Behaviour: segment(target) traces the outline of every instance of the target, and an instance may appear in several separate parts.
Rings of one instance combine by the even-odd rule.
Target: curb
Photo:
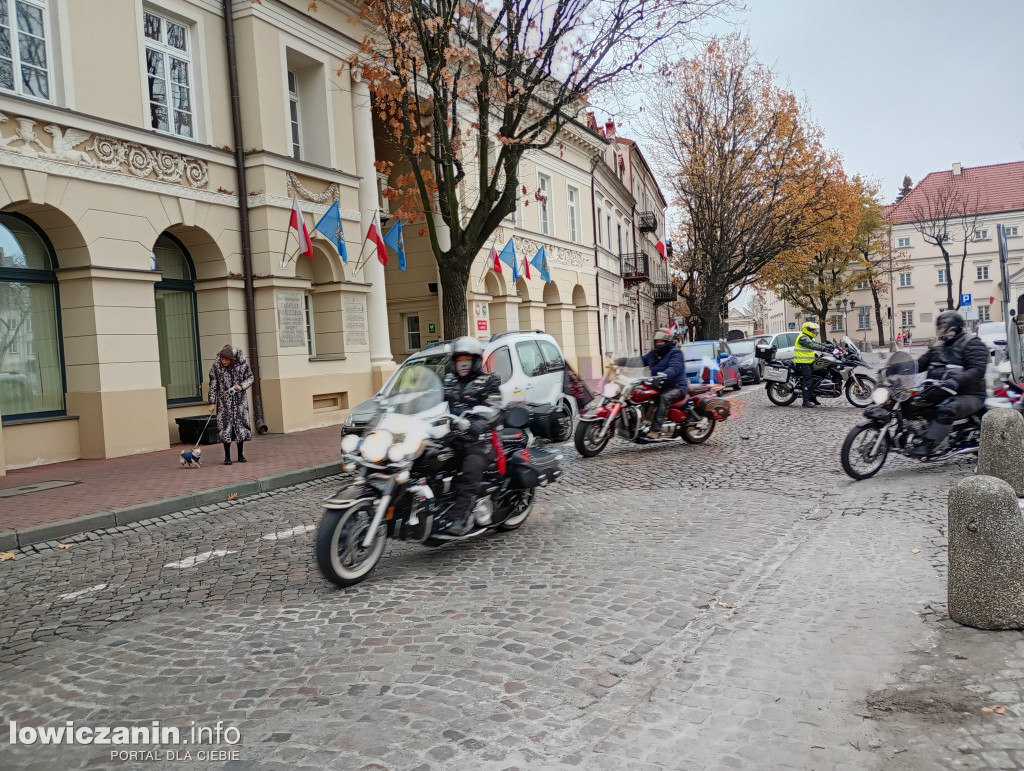
[[[107,511],[103,511],[22,529],[0,532],[0,551],[11,551],[37,543],[54,540],[60,537],[98,529],[112,528],[177,512],[224,502],[232,494],[237,494],[238,499],[342,473],[342,465],[339,461],[307,468],[287,471],[251,480],[244,480],[237,483]]]

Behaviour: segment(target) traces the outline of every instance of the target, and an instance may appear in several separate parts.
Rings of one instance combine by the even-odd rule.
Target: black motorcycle
[[[853,427],[842,446],[841,459],[845,472],[856,481],[874,476],[883,466],[890,451],[926,462],[957,455],[977,455],[980,438],[983,412],[955,422],[946,441],[924,458],[909,453],[927,440],[925,435],[928,424],[935,419],[937,406],[950,395],[939,386],[948,375],[962,368],[955,365],[943,365],[928,373],[918,373],[916,360],[904,351],[893,354],[880,374],[883,384],[875,390],[872,397],[874,404],[863,412],[868,421]]]
[[[560,457],[533,445],[530,410],[517,406],[498,411],[485,407],[474,408],[474,431],[482,424],[493,449],[493,464],[487,469],[474,511],[475,527],[465,535],[452,535],[449,531],[455,523],[451,517],[460,471],[459,455],[453,446],[460,431],[467,431],[471,421],[448,413],[442,383],[434,371],[421,365],[403,372],[403,380],[382,403],[382,413],[363,435],[348,434],[342,440],[343,471],[357,473],[352,483],[327,500],[314,545],[318,567],[326,578],[339,586],[351,586],[366,579],[381,558],[387,538],[418,542],[430,547],[471,538],[492,530],[511,531],[523,525],[534,507],[537,489],[561,477]]]
[[[844,337],[842,345],[834,347],[831,353],[819,353],[813,366],[813,379],[812,392],[815,398],[837,398],[845,394],[848,401],[855,407],[863,408],[871,404],[871,396],[876,386],[876,380],[870,376],[856,371],[858,367],[867,367],[856,346],[848,337]],[[757,347],[755,355],[766,362],[762,376],[766,384],[766,392],[770,401],[779,406],[789,406],[802,394],[802,376],[792,362],[774,361],[776,347],[763,344]]]

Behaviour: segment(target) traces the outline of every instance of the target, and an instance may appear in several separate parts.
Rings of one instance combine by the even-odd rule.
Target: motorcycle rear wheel
[[[787,406],[793,403],[797,397],[797,390],[788,383],[781,383],[771,382],[766,386],[766,390],[769,400],[774,404],[778,406]],[[788,395],[786,390],[788,388]]]
[[[505,500],[512,503],[513,511],[512,515],[497,526],[500,531],[512,531],[517,529],[524,523],[531,513],[536,501],[536,487],[523,490],[514,491],[507,494]]]
[[[866,408],[872,404],[872,396],[877,384],[874,378],[866,375],[853,375],[847,382],[845,390],[848,401],[854,406],[861,409]]]
[[[841,461],[845,472],[852,478],[856,480],[862,480],[874,476],[884,465],[890,448],[888,435],[883,434],[877,454],[868,456],[878,438],[879,433],[885,431],[885,427],[872,423],[866,423],[854,427],[850,432],[844,442],[841,452]]]
[[[320,523],[315,543],[315,551],[318,567],[326,579],[339,586],[346,587],[360,583],[371,574],[383,553],[386,539],[386,525],[381,524],[370,546],[363,549],[362,542],[373,518],[374,510],[371,502],[363,502],[343,511],[329,509],[325,511]]]
[[[599,438],[600,432],[604,425],[603,421],[582,421],[576,426],[574,441],[576,449],[583,457],[594,457],[601,453],[609,442],[614,432],[611,426],[603,438]]]
[[[683,427],[681,433],[682,437],[687,443],[694,444],[701,444],[708,440],[714,431],[715,425],[715,421],[708,418],[703,418],[699,424],[688,424]]]

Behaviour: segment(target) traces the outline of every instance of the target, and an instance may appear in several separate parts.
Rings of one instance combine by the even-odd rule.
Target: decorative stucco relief
[[[530,239],[514,235],[514,241],[517,251],[528,260],[532,259],[541,246],[545,246],[545,252],[550,263],[554,263],[563,266],[580,268],[588,266],[587,255],[580,251],[546,244]]]
[[[13,135],[6,137],[0,136],[0,150],[27,157],[124,173],[125,165],[130,173],[139,178],[155,178],[162,182],[181,184],[184,179],[191,188],[205,188],[208,183],[208,167],[205,161],[176,153],[77,129],[48,124],[42,129],[53,138],[49,147],[41,141],[35,129],[37,121],[27,117],[14,117],[18,124]],[[0,125],[9,122],[8,116],[0,112]],[[86,144],[91,137],[92,143]]]

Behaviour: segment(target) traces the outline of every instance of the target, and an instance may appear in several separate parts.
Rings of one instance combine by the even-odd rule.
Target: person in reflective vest
[[[830,347],[814,341],[819,331],[818,325],[810,320],[803,324],[801,331],[796,340],[793,360],[798,372],[802,378],[803,396],[802,406],[808,408],[821,406],[813,394],[813,365],[816,359],[816,351],[828,351]]]

